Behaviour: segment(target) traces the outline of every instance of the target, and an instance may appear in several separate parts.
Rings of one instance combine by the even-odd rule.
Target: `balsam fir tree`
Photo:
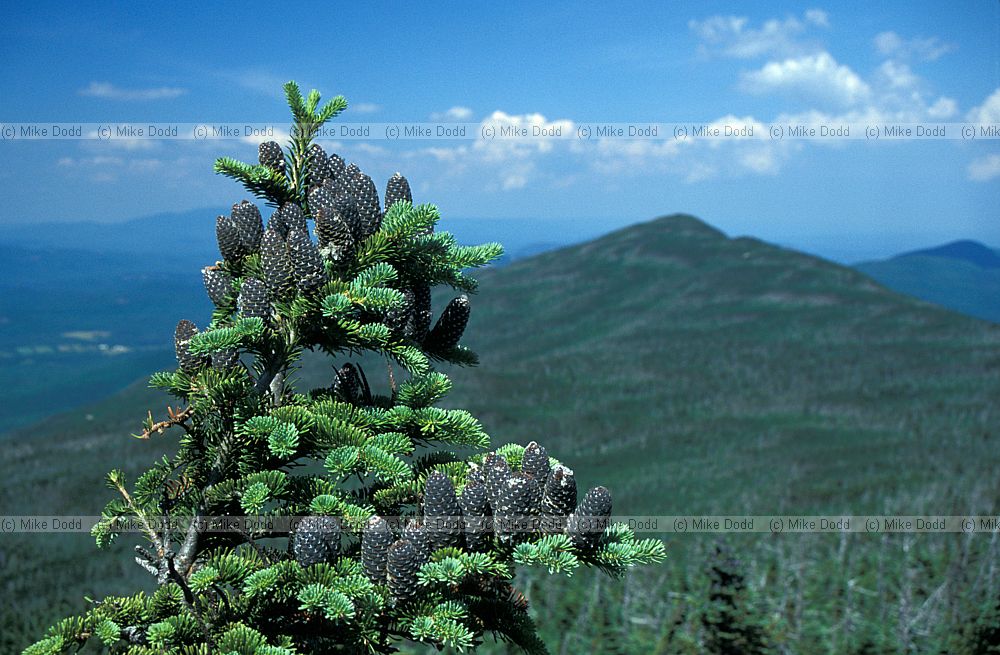
[[[551,573],[571,574],[579,566],[595,566],[613,575],[665,557],[661,541],[637,539],[624,524],[610,524],[611,492],[600,486],[578,497],[573,471],[536,444],[503,446],[489,453],[489,436],[469,412],[435,406],[452,386],[438,364],[474,365],[477,357],[461,343],[476,282],[466,271],[489,263],[503,252],[499,245],[459,246],[452,235],[434,230],[440,215],[433,205],[413,204],[409,184],[399,173],[389,180],[382,205],[372,178],[313,142],[320,127],[347,108],[342,96],[322,104],[316,90],[304,97],[291,81],[284,88],[295,123],[286,149],[271,141],[259,147],[259,165],[219,158],[216,171],[239,181],[272,211],[265,225],[259,206],[244,199],[215,221],[221,260],[203,270],[205,289],[216,308],[205,330],[183,319],[174,333],[178,369],[153,375],[150,384],[178,398],[162,422],[148,418],[141,437],[168,431],[178,437],[177,455],[163,458],[131,484],[119,470],[107,475],[115,494],[92,531],[99,546],[107,546],[130,525],[139,525],[147,543],[136,546],[136,563],[156,578],[155,593],[103,599],[81,616],[62,621],[24,652],[34,655],[74,651],[85,645],[115,653],[282,655],[297,653],[391,653],[408,640],[461,650],[473,648],[488,634],[534,652],[544,652],[522,594],[513,585],[516,565],[547,567]],[[304,392],[291,384],[296,364],[308,349],[336,358],[329,386]],[[374,395],[363,367],[342,360],[369,352],[388,361],[388,394]],[[430,293],[447,286],[459,293],[433,322]]]

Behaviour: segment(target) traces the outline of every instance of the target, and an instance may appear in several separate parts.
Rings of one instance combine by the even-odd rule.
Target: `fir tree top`
[[[474,648],[488,632],[532,652],[544,652],[523,597],[511,585],[516,565],[537,565],[568,574],[583,564],[615,574],[664,557],[663,544],[639,539],[623,524],[609,523],[612,496],[604,487],[593,488],[578,505],[573,474],[536,443],[527,449],[511,444],[488,453],[490,439],[471,413],[435,406],[452,386],[440,364],[474,365],[477,356],[461,343],[477,283],[467,270],[488,264],[503,252],[499,245],[460,246],[451,234],[434,230],[440,214],[432,204],[414,204],[407,179],[396,173],[388,183],[383,208],[372,179],[313,140],[320,127],[348,107],[342,96],[322,104],[318,91],[304,97],[291,81],[284,87],[293,122],[289,144],[262,143],[257,165],[219,158],[215,170],[242,183],[250,194],[274,209],[265,222],[257,204],[244,199],[215,221],[221,259],[202,270],[207,292],[216,307],[205,330],[183,319],[175,332],[178,369],[154,374],[150,384],[175,396],[179,405],[158,423],[149,415],[140,438],[169,431],[178,438],[177,455],[161,459],[130,485],[119,470],[107,477],[116,494],[92,531],[99,546],[106,546],[135,523],[148,543],[136,547],[136,562],[156,578],[155,593],[104,599],[80,616],[59,623],[25,653],[63,653],[93,641],[116,653],[230,653],[264,655],[337,652],[391,653],[408,640],[462,649]],[[324,353],[335,361],[328,387],[302,391],[293,384],[295,366],[307,350]],[[389,361],[388,392],[376,394],[362,365],[344,360],[369,352]],[[430,295],[443,287],[459,293],[433,322]],[[475,453],[464,458],[449,448]]]

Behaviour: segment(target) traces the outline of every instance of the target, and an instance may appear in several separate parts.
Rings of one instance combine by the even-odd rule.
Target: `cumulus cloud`
[[[805,12],[804,15],[805,20],[810,23],[817,26],[826,28],[830,26],[827,12],[819,9],[810,9]]]
[[[975,107],[968,112],[967,119],[970,122],[991,124],[1000,123],[1000,88],[998,88],[979,106]]]
[[[471,119],[473,115],[472,109],[464,106],[454,106],[443,112],[435,112],[430,115],[430,120],[435,121],[467,121]]]
[[[375,113],[381,110],[381,106],[374,103],[366,102],[368,103],[352,103],[349,107],[350,111],[364,114],[371,113]]]
[[[927,111],[929,118],[942,119],[949,118],[955,115],[958,111],[957,103],[954,99],[942,96],[936,100],[934,104],[929,107]]]
[[[866,99],[872,93],[869,85],[847,66],[840,64],[826,51],[815,54],[769,62],[760,69],[743,73],[741,79],[741,88],[750,93],[760,94],[775,91],[787,91],[816,99],[829,100],[845,105],[855,104]]]
[[[127,89],[116,86],[109,82],[99,82],[93,81],[87,87],[80,89],[78,93],[83,96],[125,101],[150,101],[176,98],[187,93],[186,89],[174,87],[158,87],[142,89]]]
[[[800,37],[811,27],[828,27],[829,23],[827,13],[818,9],[812,9],[805,12],[802,19],[790,16],[782,20],[775,19],[767,20],[759,27],[753,27],[747,17],[717,15],[701,20],[691,20],[688,24],[690,30],[701,40],[700,51],[704,54],[715,54],[734,58],[747,59],[769,55],[790,56],[815,50],[817,46],[800,41]]]
[[[993,154],[972,160],[967,169],[969,178],[974,181],[989,181],[1000,176],[1000,154]]]
[[[880,32],[872,41],[876,50],[882,56],[901,59],[913,59],[927,61],[935,60],[955,49],[953,44],[946,43],[935,37],[917,37],[909,39],[905,39],[895,32],[891,31]]]

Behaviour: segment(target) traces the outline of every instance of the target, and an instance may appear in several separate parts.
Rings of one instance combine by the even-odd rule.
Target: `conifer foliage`
[[[526,448],[511,443],[489,453],[489,436],[469,412],[435,406],[452,386],[438,364],[475,365],[477,357],[462,343],[477,282],[466,271],[489,263],[503,252],[499,245],[459,246],[451,234],[433,230],[440,215],[433,205],[413,204],[409,183],[398,173],[388,182],[383,211],[373,179],[313,141],[320,127],[347,108],[342,96],[323,103],[315,90],[305,98],[291,81],[284,90],[295,121],[287,148],[272,142],[259,146],[259,165],[220,158],[215,171],[237,180],[272,211],[265,226],[259,206],[245,199],[215,221],[221,260],[203,269],[205,288],[216,308],[205,330],[183,319],[174,334],[179,368],[153,375],[151,385],[175,396],[182,409],[168,408],[168,418],[156,424],[150,416],[141,437],[167,432],[178,439],[177,455],[161,459],[131,484],[119,470],[107,476],[115,495],[92,532],[101,548],[138,525],[146,543],[136,546],[136,563],[156,578],[155,593],[103,599],[81,616],[63,620],[24,652],[34,655],[75,651],[85,645],[115,653],[281,655],[316,653],[392,653],[410,640],[465,651],[491,635],[532,652],[544,652],[524,596],[512,585],[517,564],[568,574],[585,564],[618,576],[633,566],[662,560],[662,542],[638,539],[624,524],[609,523],[612,496],[603,486],[590,490],[578,504],[574,473],[534,442]],[[306,350],[323,352],[335,361],[330,386],[306,391],[294,388],[294,367]],[[362,367],[343,360],[369,352],[386,358],[390,379],[372,384]],[[457,291],[432,327],[431,293],[445,286]],[[475,453],[464,458],[449,449]]]

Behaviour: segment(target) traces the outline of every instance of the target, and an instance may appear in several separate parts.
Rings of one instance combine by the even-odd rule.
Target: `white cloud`
[[[981,105],[970,110],[967,117],[968,122],[991,124],[1000,123],[1000,88],[997,88]]]
[[[370,103],[351,103],[349,106],[349,110],[355,112],[364,114],[371,113],[375,113],[381,110],[381,106],[377,104],[368,102]]]
[[[430,120],[435,121],[467,121],[473,117],[473,110],[467,107],[461,106],[454,106],[443,112],[435,112],[430,115]]]
[[[936,60],[956,48],[953,44],[946,43],[935,37],[904,39],[894,31],[884,31],[874,37],[873,42],[876,51],[883,56],[901,59],[914,59],[926,61]]]
[[[99,82],[93,81],[85,89],[80,89],[78,93],[83,96],[94,97],[114,100],[133,101],[150,101],[176,98],[187,93],[186,89],[174,87],[160,87],[141,89],[125,89],[108,82]]]
[[[915,87],[919,79],[912,71],[907,64],[889,60],[887,60],[880,65],[878,69],[878,76],[882,82],[891,88],[898,89],[903,89]]]
[[[826,28],[830,26],[827,12],[819,9],[809,9],[804,14],[805,20],[810,23],[817,26]]]
[[[957,103],[954,99],[946,97],[940,97],[934,104],[927,109],[928,116],[935,119],[943,119],[952,117],[957,113],[958,109]]]
[[[703,20],[690,20],[688,24],[690,30],[701,40],[700,51],[704,54],[717,54],[730,57],[745,59],[769,55],[792,56],[816,50],[816,46],[798,40],[810,27],[828,27],[828,15],[821,10],[813,9],[807,11],[802,19],[790,16],[783,20],[773,19],[765,21],[759,28],[751,27],[747,17],[715,15]]]
[[[856,104],[870,96],[870,87],[851,68],[840,64],[827,52],[821,52],[817,54],[770,62],[757,70],[743,73],[741,80],[742,88],[751,93],[759,94],[774,91],[791,91],[818,99],[831,100],[844,105]]]
[[[1000,176],[1000,154],[992,154],[973,160],[968,166],[967,170],[970,179],[974,181],[989,181]]]

